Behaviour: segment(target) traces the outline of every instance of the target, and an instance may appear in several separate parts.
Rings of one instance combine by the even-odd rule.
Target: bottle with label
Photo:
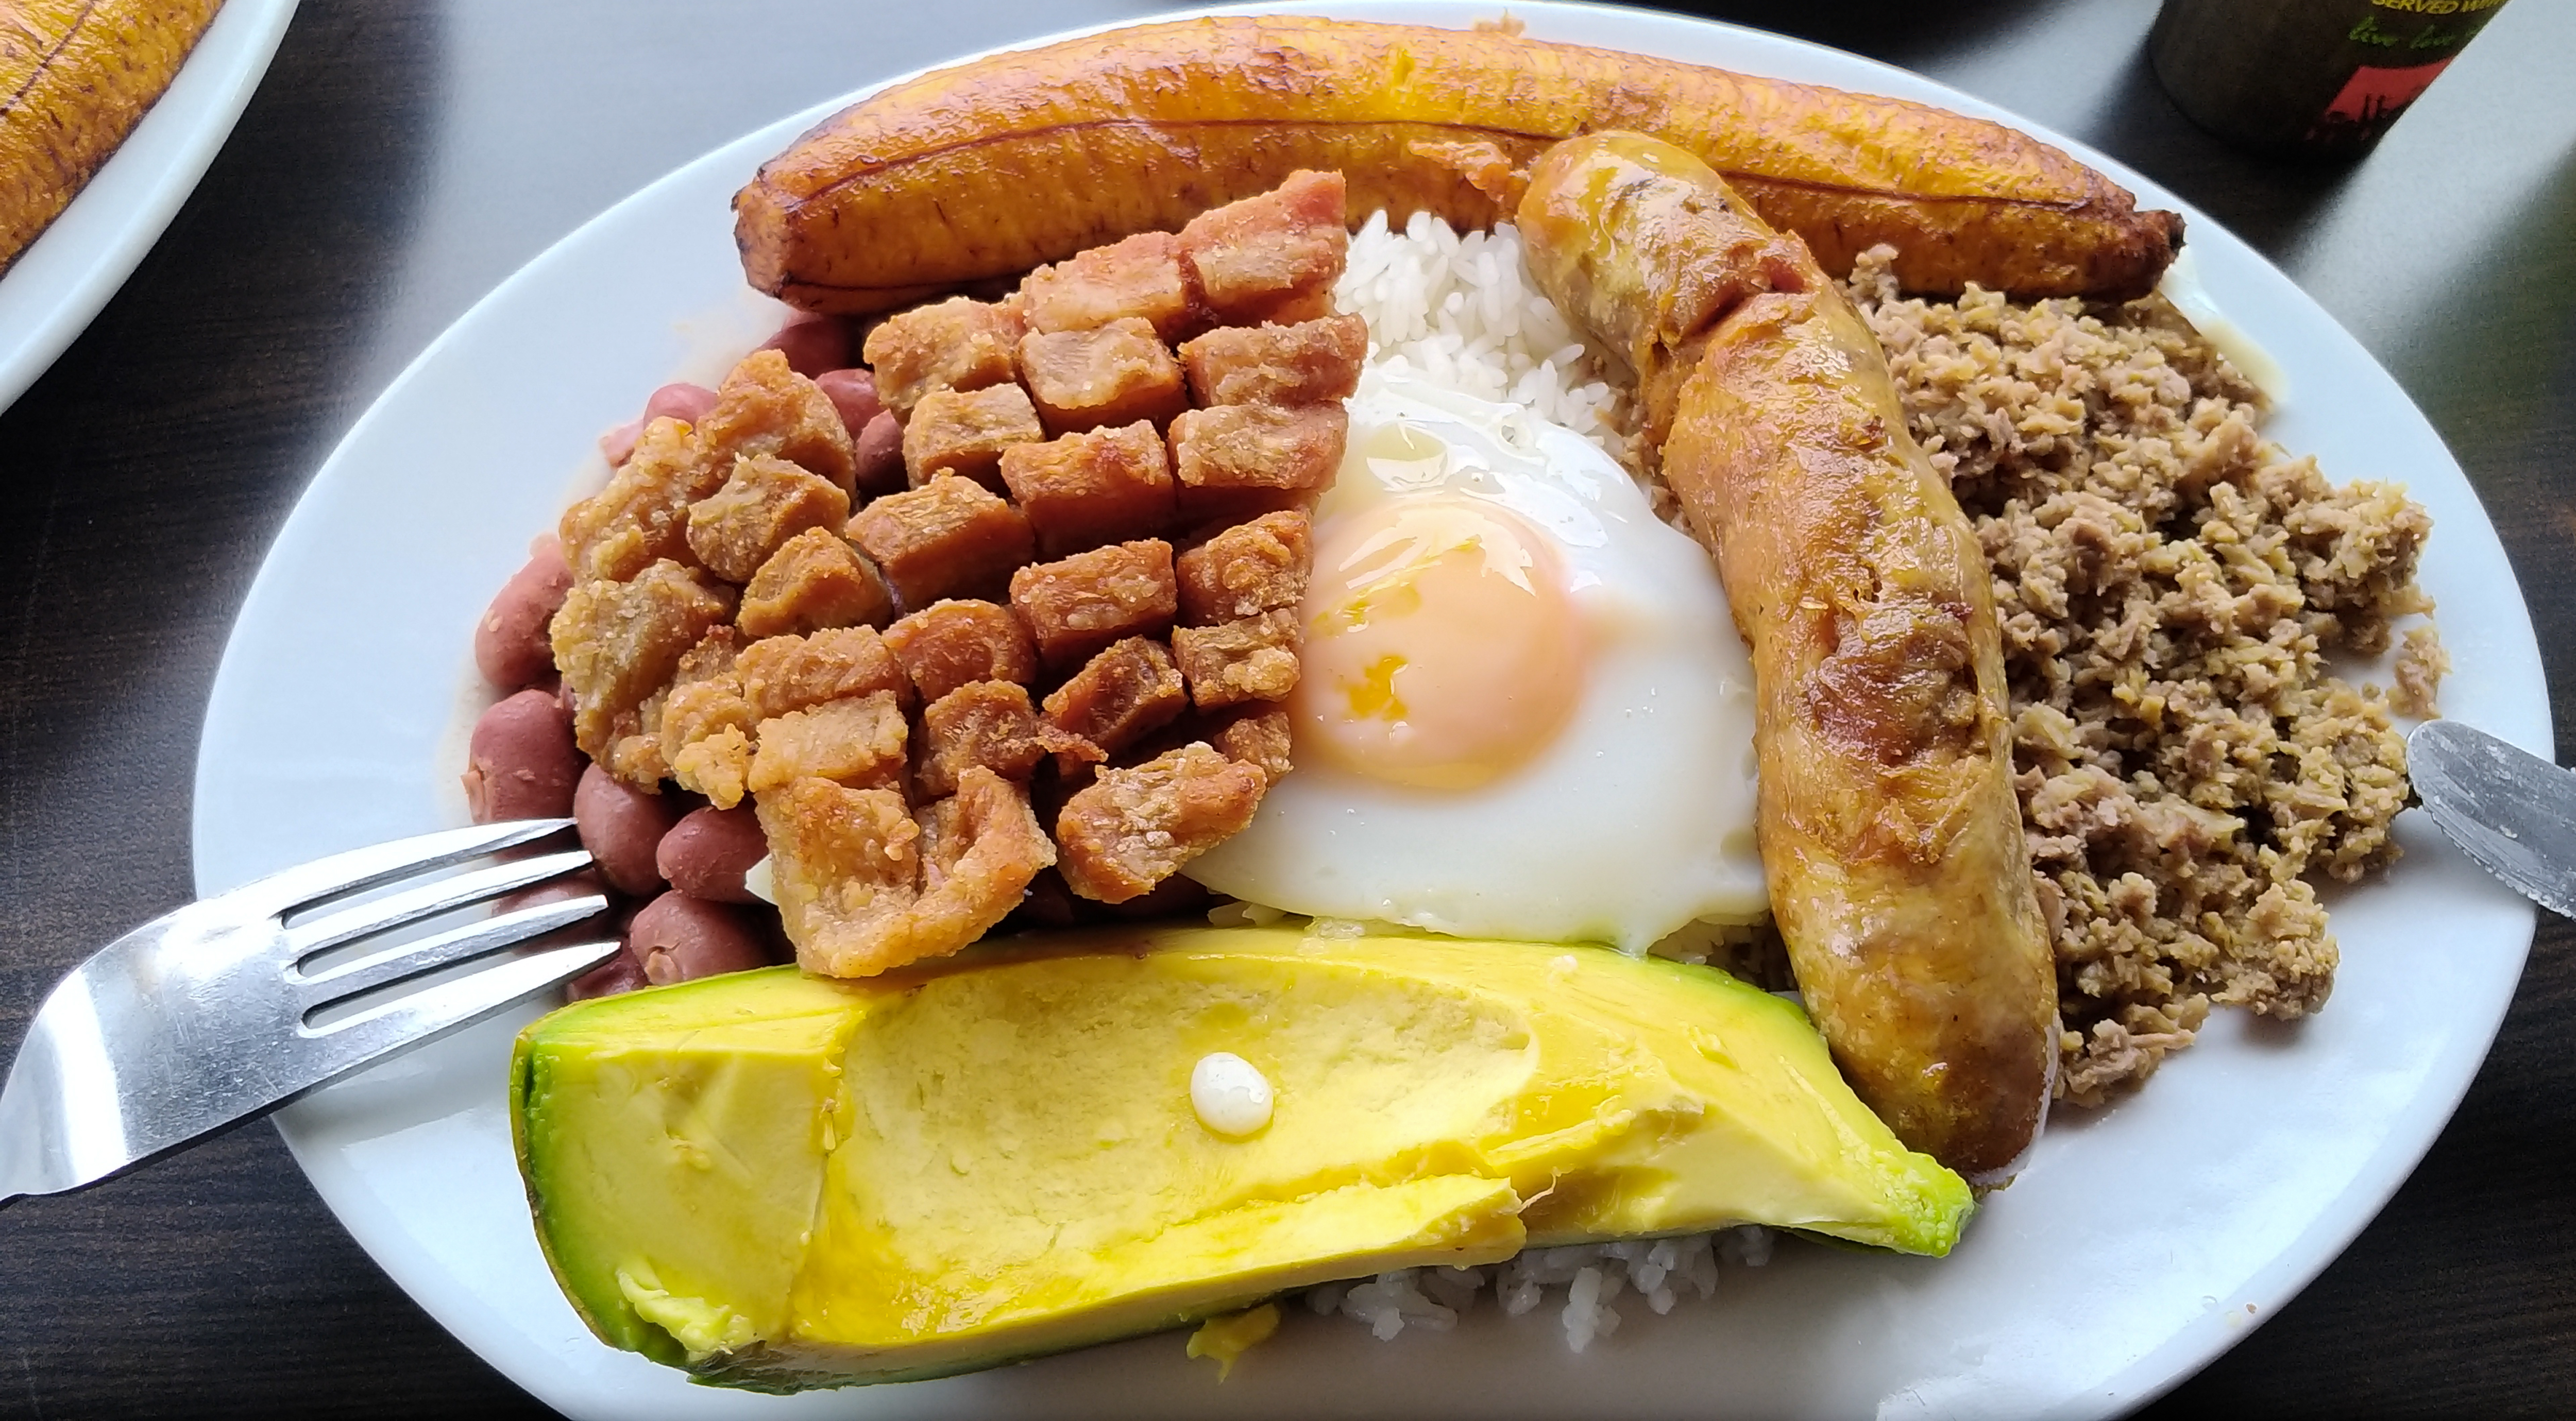
[[[2151,62],[2163,87],[2194,123],[2243,146],[2275,154],[2347,160],[2365,154],[2507,0],[2165,0],[2148,42]]]

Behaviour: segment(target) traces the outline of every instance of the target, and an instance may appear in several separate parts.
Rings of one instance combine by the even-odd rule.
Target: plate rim
[[[387,406],[487,309],[507,302],[522,284],[537,282],[591,231],[616,222],[624,210],[766,136],[799,133],[855,100],[919,75],[989,54],[1021,50],[1134,25],[1201,16],[1307,12],[1351,18],[1414,19],[1434,11],[1455,25],[1488,9],[1470,0],[1326,0],[1321,3],[1190,8],[1062,30],[951,58],[859,88],[755,128],[667,172],[554,242],[466,309],[384,388],[325,460],[261,561],[211,690],[197,769],[201,792],[227,681],[235,675],[234,644],[270,578],[271,559],[311,508],[311,497]],[[2327,323],[2355,349],[2439,444],[2439,433],[2371,353],[2262,252],[2152,179],[2072,138],[1941,82],[1873,58],[1747,26],[1672,12],[1642,12],[1608,4],[1541,2],[1513,8],[1524,19],[1583,23],[1614,15],[1621,24],[1722,30],[1753,46],[1818,52],[1896,80],[1898,89],[1929,87],[1956,111],[1995,119],[2061,149],[2130,188],[2143,206],[2166,205],[2182,213],[2190,233],[2223,233],[2272,280],[2297,293],[2307,313]],[[2417,1102],[2441,1098],[2441,1110],[2421,1116],[2420,1128],[2375,1150],[2333,1209],[2315,1217],[2255,1275],[2271,1281],[2272,1312],[2340,1255],[2411,1175],[2453,1114],[2490,1049],[2504,1016],[2501,1009],[2483,1030],[2465,1071],[2418,1094]],[[2084,1397],[2071,1397],[2047,1414],[2111,1414],[2144,1404],[2194,1374],[2269,1318],[2224,1327],[2212,1316],[2184,1326]],[[2520,585],[2505,565],[2519,623],[2517,642],[2539,675],[2547,669]],[[2520,741],[2551,736],[2551,713],[2543,681],[2537,704],[2518,707],[2529,722],[2510,737]],[[2487,540],[2495,540],[2494,524],[2476,490],[2445,445],[2442,452],[2478,511]],[[2525,903],[2514,963],[2517,982],[2537,919]],[[291,1113],[281,1113],[276,1124],[310,1179],[315,1174],[298,1143]],[[204,844],[207,796],[200,792],[192,820],[192,841]],[[194,855],[200,893],[223,885],[208,882],[201,848]],[[358,1239],[372,1256],[381,1253],[377,1240]],[[511,1373],[514,1383],[537,1390],[529,1379]],[[1597,40],[1573,40],[1606,48],[1620,47]],[[433,1310],[462,1339],[466,1333]]]

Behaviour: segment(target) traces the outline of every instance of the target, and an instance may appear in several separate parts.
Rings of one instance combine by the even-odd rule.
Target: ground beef
[[[2294,1019],[2326,1001],[2338,956],[2314,881],[2353,882],[2397,857],[2388,826],[2409,796],[2398,713],[2427,714],[2447,660],[2428,625],[2406,630],[2389,691],[2329,674],[2330,665],[2389,652],[2395,620],[2431,611],[2414,578],[2430,518],[2394,484],[2331,484],[2308,457],[2294,458],[2258,437],[2263,396],[2157,298],[2112,308],[2069,299],[2022,305],[1974,288],[1954,303],[1899,299],[1883,249],[1861,260],[1850,287],[1886,349],[1915,433],[1974,521],[1992,565],[2015,714],[2017,773],[2041,904],[2054,931],[2064,1028],[2059,1096],[2086,1105],[2143,1079],[2221,1003]]]

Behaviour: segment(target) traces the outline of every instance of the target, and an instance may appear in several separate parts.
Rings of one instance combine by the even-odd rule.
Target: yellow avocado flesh
[[[605,1339],[730,1384],[776,1389],[933,1376],[1193,1321],[1289,1288],[1416,1265],[1492,1263],[1528,1247],[1763,1222],[1921,1254],[1946,1253],[1972,1207],[1962,1180],[1900,1144],[1850,1093],[1799,1009],[1715,971],[1581,948],[1414,937],[1322,939],[1296,929],[1137,928],[1008,942],[919,970],[846,983],[773,969],[575,1004],[534,1024],[520,1038],[513,1078],[514,1121],[540,1238],[569,1296]],[[1202,1125],[1190,1100],[1193,1065],[1219,1050],[1244,1057],[1272,1084],[1271,1123],[1240,1140]]]

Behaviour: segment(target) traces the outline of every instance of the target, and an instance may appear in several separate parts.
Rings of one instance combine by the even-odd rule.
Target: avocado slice
[[[1325,939],[1290,928],[1138,927],[1008,940],[926,967],[860,981],[825,981],[774,968],[574,1004],[531,1024],[517,1041],[512,1080],[513,1126],[539,1238],[570,1300],[602,1339],[728,1385],[777,1390],[938,1376],[1200,1320],[1290,1288],[1410,1266],[1489,1263],[1540,1246],[1764,1223],[1922,1255],[1948,1252],[1974,1205],[1960,1177],[1902,1146],[1847,1088],[1800,1009],[1717,971],[1589,948],[1399,936]],[[1271,1123],[1242,1139],[1208,1130],[1190,1104],[1192,1065],[1217,1050],[1250,1060],[1274,1088]]]

